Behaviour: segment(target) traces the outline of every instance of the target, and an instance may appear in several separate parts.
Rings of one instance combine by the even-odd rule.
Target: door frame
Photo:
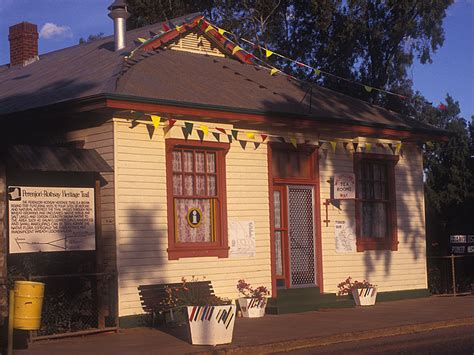
[[[324,293],[323,280],[322,243],[321,240],[321,226],[320,185],[319,162],[319,147],[306,144],[298,146],[311,152],[311,157],[309,160],[311,174],[309,178],[282,178],[274,176],[272,163],[273,151],[275,148],[282,149],[296,149],[290,144],[268,143],[267,159],[268,173],[269,195],[270,245],[272,286],[272,297],[277,297],[276,274],[275,261],[276,257],[275,253],[274,202],[273,204],[274,185],[309,185],[313,186],[314,199],[313,214],[314,212],[315,235],[316,281],[321,293]]]

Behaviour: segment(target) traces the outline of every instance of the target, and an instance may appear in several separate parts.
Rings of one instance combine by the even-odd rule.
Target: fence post
[[[456,296],[456,285],[455,268],[455,259],[454,254],[451,254],[451,262],[452,280],[453,292],[453,296]]]

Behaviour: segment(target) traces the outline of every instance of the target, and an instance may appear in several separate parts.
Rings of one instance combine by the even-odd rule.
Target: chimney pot
[[[38,59],[38,36],[37,25],[26,22],[22,22],[10,27],[9,28],[10,56],[10,66],[21,65],[27,65]]]

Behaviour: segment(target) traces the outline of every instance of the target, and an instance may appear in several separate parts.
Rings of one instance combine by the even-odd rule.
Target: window
[[[398,245],[397,234],[397,221],[396,208],[394,167],[398,161],[398,156],[362,153],[356,153],[354,156],[354,165],[357,182],[356,193],[356,214],[357,236],[357,251],[372,250],[397,250]]]
[[[223,143],[210,143],[188,142],[170,138],[166,141],[167,151],[167,182],[168,204],[168,259],[178,259],[182,257],[209,256],[228,257],[227,233],[227,223],[225,185],[225,156],[229,148],[229,144]]]

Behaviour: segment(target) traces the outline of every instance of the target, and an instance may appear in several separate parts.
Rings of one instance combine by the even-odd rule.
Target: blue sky
[[[40,54],[77,44],[80,38],[101,32],[107,35],[113,32],[113,21],[107,17],[107,6],[111,4],[113,0],[0,0],[0,64],[9,63],[8,27],[22,21],[27,21],[37,24],[39,31],[43,30],[39,42],[39,48]],[[443,47],[434,55],[432,64],[415,64],[409,72],[415,88],[436,105],[443,101],[447,92],[459,102],[463,117],[469,119],[474,113],[474,0],[457,0],[448,10],[448,14],[444,21],[445,35],[445,42]]]

